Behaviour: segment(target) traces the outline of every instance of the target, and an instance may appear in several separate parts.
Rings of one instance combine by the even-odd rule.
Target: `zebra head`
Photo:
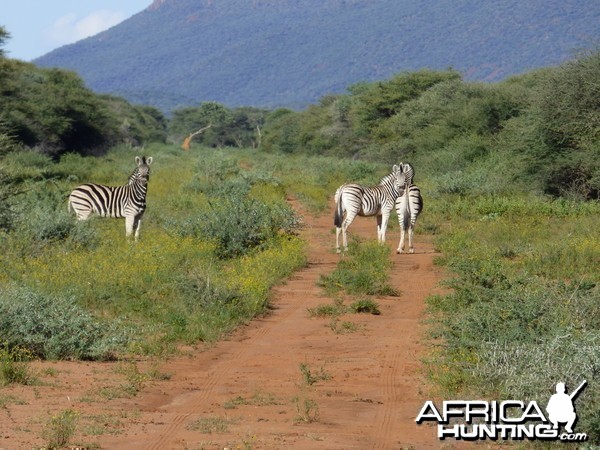
[[[402,171],[405,175],[405,184],[409,186],[413,184],[414,173],[414,169],[412,165],[409,163],[404,163],[400,162],[399,165],[402,169]]]
[[[130,182],[136,181],[141,182],[145,184],[148,182],[150,174],[150,167],[149,167],[153,160],[152,156],[147,158],[144,156],[140,157],[136,155],[135,159],[137,166],[130,178]]]
[[[401,192],[405,185],[406,181],[406,175],[404,172],[404,167],[401,163],[400,165],[394,165],[392,172],[393,178],[394,188],[397,193]]]

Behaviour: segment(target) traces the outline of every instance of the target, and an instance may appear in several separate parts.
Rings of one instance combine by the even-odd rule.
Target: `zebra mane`
[[[395,174],[394,173],[390,173],[381,178],[379,185],[381,185],[385,184],[390,181],[393,181]]]

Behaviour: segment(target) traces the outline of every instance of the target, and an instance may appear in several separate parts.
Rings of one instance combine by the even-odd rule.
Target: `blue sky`
[[[28,61],[45,54],[54,49],[95,34],[113,26],[148,7],[153,0],[0,0],[0,24],[12,35],[4,47],[8,57]]]

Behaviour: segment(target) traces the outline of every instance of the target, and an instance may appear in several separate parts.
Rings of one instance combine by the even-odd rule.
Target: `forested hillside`
[[[565,1],[561,0],[503,0],[491,2],[472,0],[415,1],[411,0],[219,0],[157,0],[146,10],[105,32],[54,51],[36,60],[37,65],[74,69],[94,91],[122,96],[135,103],[154,105],[165,111],[213,100],[229,106],[281,107],[302,108],[327,94],[340,93],[354,83],[387,78],[399,72],[426,68],[437,70],[456,69],[468,80],[498,81],[508,76],[539,67],[559,64],[582,48],[589,48],[599,39],[600,6],[596,0]]]

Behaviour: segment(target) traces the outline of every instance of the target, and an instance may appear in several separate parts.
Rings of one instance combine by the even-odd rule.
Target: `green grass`
[[[349,307],[352,312],[357,313],[365,313],[375,315],[380,315],[381,313],[379,306],[377,302],[369,298],[364,298],[355,301]]]
[[[0,308],[4,311],[0,318],[3,333],[11,338],[10,346],[29,348],[38,357],[56,359],[108,359],[131,354],[171,354],[181,345],[217,341],[239,325],[266,311],[272,287],[306,264],[305,243],[297,236],[302,219],[289,208],[286,198],[299,198],[306,209],[323,211],[336,187],[348,178],[370,184],[388,170],[381,165],[328,158],[261,154],[255,150],[209,149],[194,148],[194,152],[184,152],[177,146],[152,144],[143,151],[154,158],[140,240],[135,245],[125,239],[124,220],[95,218],[79,224],[66,208],[69,192],[80,183],[94,182],[112,185],[124,185],[135,165],[133,152],[124,146],[113,149],[101,159],[67,154],[57,162],[35,152],[15,152],[1,158],[3,172],[21,194],[10,198],[10,223],[0,224]],[[18,315],[23,314],[26,320],[19,324]]]
[[[317,371],[312,371],[307,363],[300,363],[300,370],[302,377],[302,384],[306,386],[311,386],[316,383],[320,381],[327,381],[331,379],[331,375],[324,370],[324,367],[322,367]]]
[[[11,347],[5,342],[0,348],[0,386],[11,384],[18,384],[27,385],[34,384],[36,379],[30,367],[29,362],[35,357],[30,350],[20,347]]]
[[[446,396],[469,396],[535,400],[542,404],[546,403],[556,381],[561,379],[572,389],[586,378],[589,387],[577,398],[578,431],[586,432],[593,443],[600,443],[600,355],[598,351],[600,340],[600,241],[597,228],[600,206],[597,202],[551,201],[535,197],[480,197],[461,199],[449,197],[433,206],[436,214],[442,214],[447,221],[437,243],[444,256],[438,259],[453,275],[445,284],[452,291],[449,295],[429,297],[429,311],[434,321],[433,333],[444,342],[429,362],[431,375]]]
[[[240,396],[238,396],[224,403],[223,406],[226,409],[234,409],[239,406],[248,405],[258,407],[267,406],[282,405],[281,401],[272,393],[267,393],[260,391],[256,391],[252,396],[247,398]]]
[[[61,448],[67,445],[75,433],[78,419],[79,419],[79,412],[69,408],[62,411],[50,417],[43,432],[43,437],[46,441],[46,448]]]
[[[297,218],[285,202],[285,189],[274,185],[263,169],[241,169],[242,152],[227,154],[211,150],[190,154],[169,146],[153,145],[144,152],[154,157],[147,201],[148,207],[142,222],[140,242],[134,244],[125,240],[123,219],[95,218],[80,224],[67,211],[66,202],[69,191],[81,183],[93,181],[113,185],[124,184],[135,165],[132,152],[124,148],[116,148],[103,158],[85,158],[69,155],[56,164],[35,153],[10,154],[4,160],[6,172],[18,179],[24,192],[12,205],[16,216],[11,227],[0,232],[0,308],[4,308],[0,325],[5,336],[12,336],[10,345],[27,347],[38,357],[56,359],[104,359],[129,353],[154,354],[172,353],[180,343],[193,344],[218,340],[237,326],[264,312],[269,302],[270,288],[304,265],[306,260],[304,244],[297,235]],[[224,201],[237,180],[248,189],[238,193],[241,206],[247,206],[249,210],[226,208]],[[249,225],[237,222],[247,216]],[[17,320],[21,313],[26,321]]]
[[[226,417],[215,416],[213,417],[208,417],[200,418],[189,424],[187,427],[190,430],[196,431],[205,434],[220,433],[224,433],[228,431],[230,425],[234,425],[240,422],[239,420]]]
[[[388,284],[389,277],[388,272],[392,266],[389,247],[380,245],[374,241],[369,241],[362,243],[355,240],[350,242],[349,251],[349,256],[342,258],[338,263],[335,270],[330,274],[322,275],[319,283],[328,293],[344,292],[349,295],[383,295],[398,296],[398,291]]]

